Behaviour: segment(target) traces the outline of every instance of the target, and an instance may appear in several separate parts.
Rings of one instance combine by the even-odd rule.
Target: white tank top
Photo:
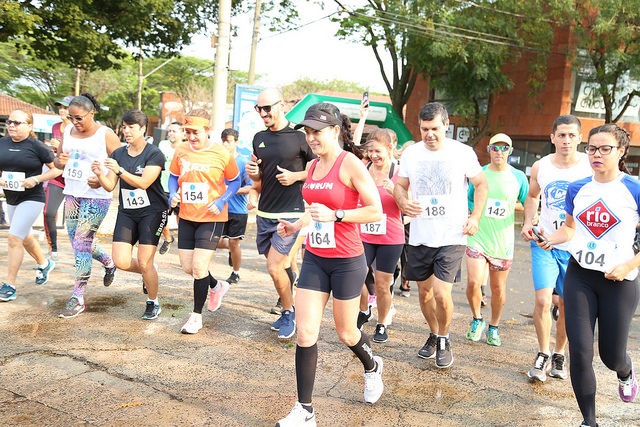
[[[566,221],[565,200],[568,186],[572,182],[592,175],[592,170],[589,163],[587,155],[583,153],[578,153],[580,159],[575,165],[569,168],[557,168],[551,161],[553,154],[547,155],[539,161],[537,180],[541,190],[541,211],[539,220],[539,224],[544,230],[544,234],[548,236],[560,227]],[[569,243],[562,243],[564,244],[554,245],[555,248],[568,251]]]
[[[62,150],[69,153],[70,157],[63,172],[63,177],[65,177],[65,183],[64,194],[80,198],[112,199],[112,193],[107,191],[102,187],[95,189],[91,188],[87,182],[87,178],[94,175],[91,171],[91,163],[95,160],[102,162],[108,157],[106,146],[106,133],[109,128],[104,126],[100,126],[96,133],[90,137],[86,138],[76,138],[71,135],[71,130],[74,126],[67,126],[64,133]],[[107,172],[106,168],[103,168],[105,174]]]

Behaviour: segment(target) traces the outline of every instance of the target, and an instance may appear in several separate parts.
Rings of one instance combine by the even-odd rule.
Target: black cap
[[[314,104],[306,111],[304,120],[295,126],[295,129],[299,129],[306,126],[318,131],[330,126],[339,126],[343,123],[339,113],[333,114],[320,109],[318,106],[320,104]]]

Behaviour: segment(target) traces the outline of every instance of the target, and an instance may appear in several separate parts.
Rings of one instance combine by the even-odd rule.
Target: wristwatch
[[[344,210],[340,209],[338,209],[335,211],[335,215],[336,219],[335,222],[341,222],[344,218],[345,214]]]
[[[126,170],[122,167],[120,167],[118,172],[116,172],[117,177],[118,176],[121,176],[125,171]]]

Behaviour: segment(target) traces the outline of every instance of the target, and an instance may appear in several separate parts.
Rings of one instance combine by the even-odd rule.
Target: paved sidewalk
[[[176,245],[157,259],[160,269],[160,299],[163,311],[157,321],[141,321],[145,303],[140,276],[119,271],[111,288],[102,287],[103,270],[96,262],[86,296],[87,311],[74,319],[57,318],[73,288],[73,258],[65,231],[59,230],[60,261],[46,286],[34,285],[34,262],[27,255],[19,277],[17,301],[0,304],[0,426],[272,426],[289,412],[295,401],[294,340],[279,341],[269,326],[276,318],[268,310],[277,298],[261,258],[254,249],[255,225],[250,223],[240,283],[232,286],[218,312],[204,314],[204,329],[195,336],[178,333],[192,308],[192,282],[180,269]],[[319,340],[319,358],[314,400],[319,426],[579,426],[581,419],[569,381],[550,379],[543,385],[529,383],[526,373],[535,356],[537,345],[530,315],[533,300],[528,249],[523,242],[518,242],[513,272],[508,283],[508,302],[501,330],[503,346],[496,348],[464,339],[470,316],[462,283],[454,287],[455,312],[451,335],[455,361],[452,369],[438,370],[432,361],[415,357],[427,337],[427,327],[419,310],[415,285],[409,298],[394,297],[396,311],[387,344],[372,344],[375,352],[383,357],[385,393],[376,405],[363,404],[363,377],[360,363],[336,337],[329,302]],[[597,359],[595,363],[598,379],[598,418],[601,427],[640,426],[640,403],[623,404],[618,397],[616,377]],[[640,364],[640,325],[637,317],[633,322],[629,349],[636,363]],[[212,273],[224,279],[229,275],[226,251],[219,251],[211,265]],[[6,275],[7,230],[0,230],[0,275]],[[113,211],[101,230],[101,244],[110,249],[109,227],[113,228]],[[375,321],[364,327],[372,335]]]

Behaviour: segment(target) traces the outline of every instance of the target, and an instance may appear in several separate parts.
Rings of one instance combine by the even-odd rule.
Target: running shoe
[[[373,337],[373,341],[377,343],[385,343],[388,339],[387,327],[385,325],[381,324],[377,324],[375,332]]]
[[[160,304],[156,304],[152,301],[147,301],[145,311],[142,317],[143,320],[152,320],[157,318],[161,312]]]
[[[105,267],[105,273],[103,279],[103,283],[106,288],[112,284],[115,277],[116,269],[115,265],[112,267]]]
[[[202,314],[196,313],[191,313],[191,314],[188,320],[181,329],[181,333],[186,334],[195,334],[199,332],[203,327],[202,322]]]
[[[437,338],[435,334],[430,333],[428,338],[426,342],[422,348],[418,352],[418,357],[426,359],[431,359],[435,357],[436,351]]]
[[[222,303],[222,299],[229,289],[230,285],[226,281],[218,280],[218,285],[214,289],[210,288],[209,291],[208,310],[212,312],[218,310]]]
[[[11,300],[15,300],[16,298],[16,288],[8,284],[3,282],[1,287],[0,288],[0,301],[7,302]]]
[[[310,413],[297,401],[294,407],[287,417],[280,420],[276,423],[276,427],[316,427],[315,410]]]
[[[470,322],[470,326],[466,334],[467,339],[475,342],[479,341],[486,326],[486,322],[482,319],[477,319],[475,318]]]
[[[282,316],[280,316],[277,320],[272,323],[270,329],[274,331],[279,331],[282,321]]]
[[[49,273],[54,269],[56,264],[53,260],[49,259],[46,267],[42,268],[38,267],[36,272],[36,276],[35,281],[36,285],[43,285],[47,283],[49,279]]]
[[[281,315],[282,309],[282,303],[281,298],[278,298],[278,299],[275,305],[270,309],[270,313],[273,314],[277,315]]]
[[[400,295],[403,297],[410,297],[410,290],[411,290],[408,279],[407,281],[406,279],[404,282],[400,284],[399,288],[400,292]]]
[[[499,333],[498,328],[494,326],[489,326],[489,327],[486,332],[486,341],[488,345],[497,346],[501,346],[501,339]]]
[[[77,297],[72,296],[67,303],[65,308],[59,315],[60,318],[73,318],[77,316],[81,313],[85,311],[86,306],[80,303]]]
[[[368,313],[366,312],[359,311],[357,321],[357,325],[358,329],[362,330],[363,326],[372,318],[373,314],[371,309],[369,307]]]
[[[568,376],[565,367],[565,356],[557,353],[553,353],[551,360],[551,368],[548,375],[552,377],[561,379],[566,380]]]
[[[637,383],[633,367],[632,365],[631,375],[630,373],[629,377],[623,380],[619,379],[619,395],[622,401],[626,403],[630,403],[633,402],[637,395],[638,391],[638,383]]]
[[[232,272],[226,281],[227,282],[230,284],[235,284],[239,282],[240,278],[239,274]]]
[[[487,299],[486,295],[482,295],[481,300],[481,307],[483,307],[487,306]]]
[[[453,355],[450,344],[450,339],[443,337],[437,337],[436,360],[436,367],[443,369],[448,368],[452,365],[454,360]]]
[[[52,251],[47,254],[47,258],[51,260],[56,261],[58,260],[58,252],[54,251]]]
[[[280,323],[278,331],[278,339],[288,339],[292,337],[295,333],[296,329],[295,315],[295,311],[291,310],[283,310],[281,316]]]
[[[533,365],[526,375],[531,379],[536,380],[543,382],[548,378],[546,373],[549,367],[550,361],[550,356],[540,351],[537,355]]]
[[[559,316],[559,307],[555,305],[552,305],[551,310],[551,314],[554,321],[557,321]]]
[[[373,358],[376,363],[376,368],[373,372],[364,372],[364,401],[367,403],[373,404],[377,402],[383,393],[384,387],[381,375],[383,368],[383,359],[379,356],[374,356]]]
[[[164,254],[168,251],[172,243],[174,243],[175,239],[172,235],[172,237],[170,241],[164,240],[162,244],[159,249],[159,254],[163,255]]]

